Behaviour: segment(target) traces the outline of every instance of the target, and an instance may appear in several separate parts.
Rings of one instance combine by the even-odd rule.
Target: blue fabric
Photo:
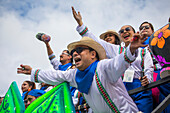
[[[71,95],[74,96],[74,93],[76,89],[75,87],[70,86]]]
[[[43,86],[45,87],[41,87],[40,90],[45,90],[49,87],[47,86]]]
[[[72,63],[68,63],[64,65],[59,65],[59,70],[64,71],[65,71],[69,68],[68,67],[72,65]]]
[[[153,109],[153,105],[152,92],[151,90],[146,90],[148,91],[143,91],[136,94],[130,95],[133,100],[137,106],[140,112],[141,111],[145,113],[151,113]],[[124,82],[124,84],[127,90],[128,91],[142,86],[140,80],[138,79],[133,79],[133,82],[132,83]]]
[[[25,94],[29,91],[24,91],[26,92],[23,92],[22,97],[23,101],[25,97]]]
[[[160,91],[159,99],[159,103],[161,103],[170,93],[170,83],[166,83],[168,84],[163,84],[165,85],[158,86],[158,88]],[[170,103],[163,111],[162,113],[170,113]],[[160,72],[157,76],[157,81],[161,79],[160,76]]]
[[[83,71],[81,71],[77,69],[76,78],[75,79],[78,86],[78,89],[80,92],[88,94],[89,89],[92,83],[96,68],[99,61],[97,60],[94,62],[88,67]]]
[[[44,90],[34,89],[32,90],[29,92],[28,91],[28,95],[29,95],[33,96],[38,97],[46,93]]]
[[[146,44],[144,45],[149,44],[149,41],[150,37],[148,37],[148,39],[142,44]],[[144,48],[146,47],[142,47],[140,48]]]

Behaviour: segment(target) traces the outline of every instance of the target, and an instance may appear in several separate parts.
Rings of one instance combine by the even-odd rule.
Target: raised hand
[[[32,68],[30,66],[21,64],[19,69],[18,67],[17,69],[17,73],[20,74],[25,74],[30,75],[32,70]]]
[[[72,5],[72,10],[73,16],[77,22],[79,26],[83,25],[82,18],[80,12],[78,10],[78,13],[76,12],[73,6]]]
[[[142,44],[148,39],[143,37],[145,36],[141,36],[138,31],[137,33],[135,33],[133,37],[133,41],[131,42],[130,49],[132,53],[133,54],[137,48],[138,49],[140,47],[146,47],[147,45]]]

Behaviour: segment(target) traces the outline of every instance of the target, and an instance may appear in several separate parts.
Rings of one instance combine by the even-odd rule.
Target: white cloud
[[[1,77],[0,82],[0,96],[5,94],[9,86],[12,81],[16,81],[20,90],[21,85],[24,80],[29,79],[29,76],[19,75],[16,73],[17,69],[21,63],[31,65],[33,68],[50,69],[52,68],[48,60],[45,45],[41,42],[36,39],[35,36],[38,32],[43,32],[49,34],[52,38],[51,44],[52,48],[58,57],[62,50],[66,48],[68,43],[81,39],[75,29],[77,25],[75,21],[72,16],[71,10],[71,6],[74,6],[76,10],[78,10],[81,12],[84,22],[95,35],[98,36],[103,32],[109,29],[114,29],[118,31],[122,25],[129,24],[133,26],[137,31],[139,25],[146,20],[152,23],[156,29],[162,26],[168,22],[169,14],[169,0],[129,0],[108,0],[110,1],[100,0],[73,1],[67,0],[21,0],[0,0],[0,35],[1,33],[0,42],[0,52],[1,50],[0,59],[0,66],[1,64],[0,73]]]

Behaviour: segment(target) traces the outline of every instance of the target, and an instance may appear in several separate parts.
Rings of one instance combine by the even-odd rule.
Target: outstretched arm
[[[91,38],[103,46],[106,51],[106,54],[108,58],[112,58],[118,54],[119,46],[117,45],[111,44],[105,41],[100,39],[94,35],[93,34],[92,32],[88,30],[88,28],[84,25],[82,21],[82,17],[79,11],[78,10],[78,14],[75,10],[73,6],[72,9],[72,13],[74,18],[78,24],[77,30],[79,34],[83,37],[86,36]]]
[[[31,75],[31,81],[41,83],[43,82],[48,84],[57,85],[61,83],[66,81],[70,83],[71,86],[76,87],[77,87],[76,80],[75,82],[75,77],[76,69],[69,70],[67,71],[53,70],[49,70],[45,71],[45,70],[36,69],[36,70],[31,68],[31,67],[27,65],[22,65],[21,63],[20,68],[17,68],[17,73],[20,74],[24,74]]]

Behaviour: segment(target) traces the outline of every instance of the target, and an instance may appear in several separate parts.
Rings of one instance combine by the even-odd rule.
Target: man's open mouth
[[[81,58],[76,58],[75,61],[76,64],[78,62],[81,61]]]

